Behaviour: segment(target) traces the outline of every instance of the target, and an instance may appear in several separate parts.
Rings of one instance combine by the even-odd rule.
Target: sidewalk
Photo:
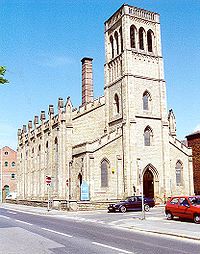
[[[173,236],[189,239],[200,240],[200,224],[196,224],[190,221],[184,222],[186,221],[175,220],[169,221],[163,216],[157,217],[153,217],[148,216],[144,221],[137,217],[134,217],[134,212],[132,217],[127,219],[123,219],[114,224],[110,223],[107,224],[123,228],[144,232],[148,232],[160,234],[164,235]],[[0,208],[11,209],[17,211],[35,214],[50,216],[60,216],[68,218],[84,218],[84,214],[89,213],[95,213],[95,211],[73,212],[53,210],[47,211],[47,208],[27,206],[23,205],[7,204],[1,204]]]
[[[147,232],[155,233],[164,235],[180,237],[183,238],[196,240],[200,240],[200,224],[196,224],[190,221],[171,220],[171,221],[167,220],[163,215],[163,218],[159,218],[151,217],[147,218],[144,220],[138,219],[140,218],[134,218],[121,225],[123,228],[127,228],[140,231]]]

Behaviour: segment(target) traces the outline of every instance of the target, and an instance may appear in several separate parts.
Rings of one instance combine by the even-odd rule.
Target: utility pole
[[[139,175],[140,190],[141,194],[142,208],[141,220],[144,220],[145,218],[145,213],[144,204],[144,200],[143,185],[143,177],[141,163],[141,159],[139,158],[137,158],[137,163]]]

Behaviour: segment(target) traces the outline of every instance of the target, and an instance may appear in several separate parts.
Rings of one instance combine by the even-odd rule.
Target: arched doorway
[[[82,175],[80,172],[78,175],[78,185],[79,189],[78,193],[79,197],[78,197],[80,201],[81,195],[81,189],[82,179]]]
[[[152,172],[148,169],[147,169],[144,174],[143,177],[143,192],[145,197],[149,197],[154,198],[154,177]]]

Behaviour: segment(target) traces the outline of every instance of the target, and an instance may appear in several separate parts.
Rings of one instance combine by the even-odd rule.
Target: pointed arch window
[[[116,45],[117,56],[119,53],[119,43],[118,34],[116,30],[114,36],[115,37]]]
[[[114,47],[113,36],[110,37],[111,51],[111,57],[114,58]]]
[[[182,177],[183,165],[181,161],[177,161],[176,166],[175,170],[176,168],[176,184],[177,186],[181,186],[182,184]]]
[[[115,95],[114,98],[114,102],[115,106],[114,104],[115,110],[115,114],[119,114],[119,97],[116,93]]]
[[[150,95],[148,91],[145,91],[143,94],[143,110],[149,110],[150,108],[150,103],[151,99]]]
[[[41,146],[39,143],[38,150],[38,165],[40,171],[41,163]]]
[[[142,50],[144,50],[144,34],[145,32],[143,27],[140,27],[139,32],[139,48]]]
[[[122,29],[121,26],[119,30],[120,38],[121,48],[121,52],[123,52],[123,40],[122,33]]]
[[[49,160],[49,144],[47,140],[46,142],[46,168],[48,168]]]
[[[153,52],[153,34],[152,30],[148,30],[147,33],[147,40],[148,50],[149,52]]]
[[[136,29],[134,25],[131,25],[130,30],[130,44],[131,48],[136,48],[136,39],[135,41],[136,37]]]
[[[104,159],[101,163],[101,187],[108,187],[108,170],[109,166],[108,161]]]
[[[152,140],[153,134],[152,129],[148,126],[147,126],[144,131],[144,145],[147,146],[151,146],[152,144]]]
[[[58,152],[58,138],[56,136],[55,141],[55,151]]]

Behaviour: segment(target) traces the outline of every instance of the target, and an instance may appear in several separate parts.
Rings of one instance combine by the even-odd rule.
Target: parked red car
[[[186,219],[190,219],[194,221],[196,223],[200,223],[200,196],[172,196],[167,202],[165,208],[165,213],[167,217],[168,221],[169,220],[173,219],[173,217],[177,217]]]

